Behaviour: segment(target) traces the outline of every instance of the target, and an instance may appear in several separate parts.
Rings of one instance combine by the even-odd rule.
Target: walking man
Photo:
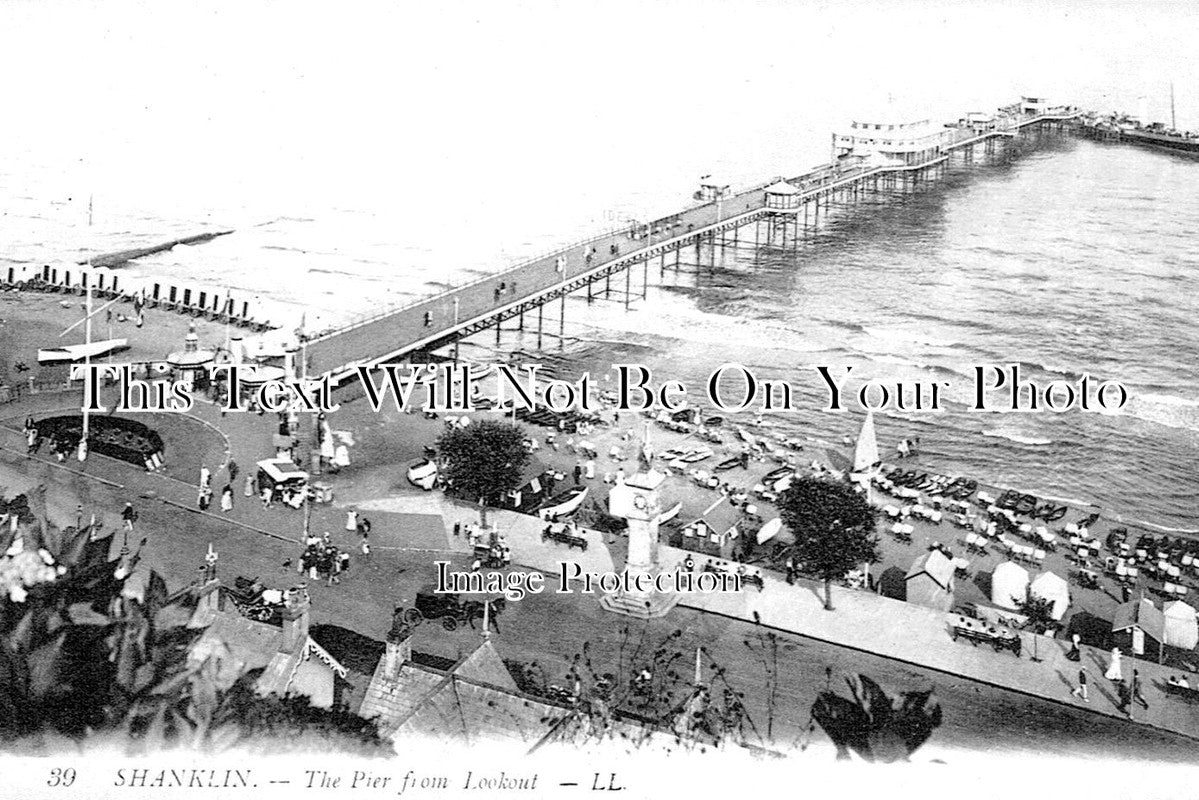
[[[202,465],[200,471],[200,477],[199,484],[201,488],[209,487],[211,474],[206,465]]]
[[[1131,718],[1132,716],[1132,692],[1128,684],[1121,679],[1117,684],[1117,691],[1119,699],[1118,711],[1122,712]]]
[[[234,484],[239,473],[239,465],[231,457],[227,465],[227,469],[229,477],[229,483]]]
[[[1082,667],[1079,671],[1078,676],[1078,687],[1072,691],[1072,696],[1080,697],[1083,701],[1089,703],[1088,690],[1088,678],[1086,668]]]
[[[125,530],[132,532],[134,528],[134,523],[138,516],[131,502],[127,502],[125,508],[122,513],[122,517]]]
[[[1149,705],[1143,695],[1142,690],[1142,683],[1139,675],[1139,671],[1134,669],[1131,686],[1131,693],[1132,699],[1140,703],[1148,711]]]

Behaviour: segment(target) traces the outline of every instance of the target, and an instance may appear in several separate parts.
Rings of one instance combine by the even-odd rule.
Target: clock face
[[[638,509],[644,509],[647,505],[647,501],[645,497],[640,495],[636,495],[634,499],[633,504]]]

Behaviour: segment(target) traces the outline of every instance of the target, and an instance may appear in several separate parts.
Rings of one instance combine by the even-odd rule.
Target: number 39
[[[76,776],[76,771],[72,768],[53,768],[50,772],[50,776],[46,784],[51,787],[69,787],[74,783]]]

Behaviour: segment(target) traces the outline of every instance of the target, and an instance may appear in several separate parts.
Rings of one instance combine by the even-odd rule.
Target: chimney
[[[292,589],[286,594],[285,607],[282,613],[283,625],[283,634],[279,649],[283,652],[292,652],[308,638],[310,599],[305,586],[301,586]]]
[[[384,676],[389,679],[396,679],[403,664],[412,660],[411,638],[413,630],[411,626],[400,624],[392,628],[387,637],[384,655]]]

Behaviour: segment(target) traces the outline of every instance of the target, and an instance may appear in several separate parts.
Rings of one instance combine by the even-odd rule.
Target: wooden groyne
[[[89,265],[97,267],[116,268],[123,266],[130,261],[147,256],[168,251],[179,245],[192,245],[205,243],[222,236],[233,234],[233,230],[220,231],[204,233],[177,239],[145,248],[136,248],[98,256],[75,262],[81,266]]]

